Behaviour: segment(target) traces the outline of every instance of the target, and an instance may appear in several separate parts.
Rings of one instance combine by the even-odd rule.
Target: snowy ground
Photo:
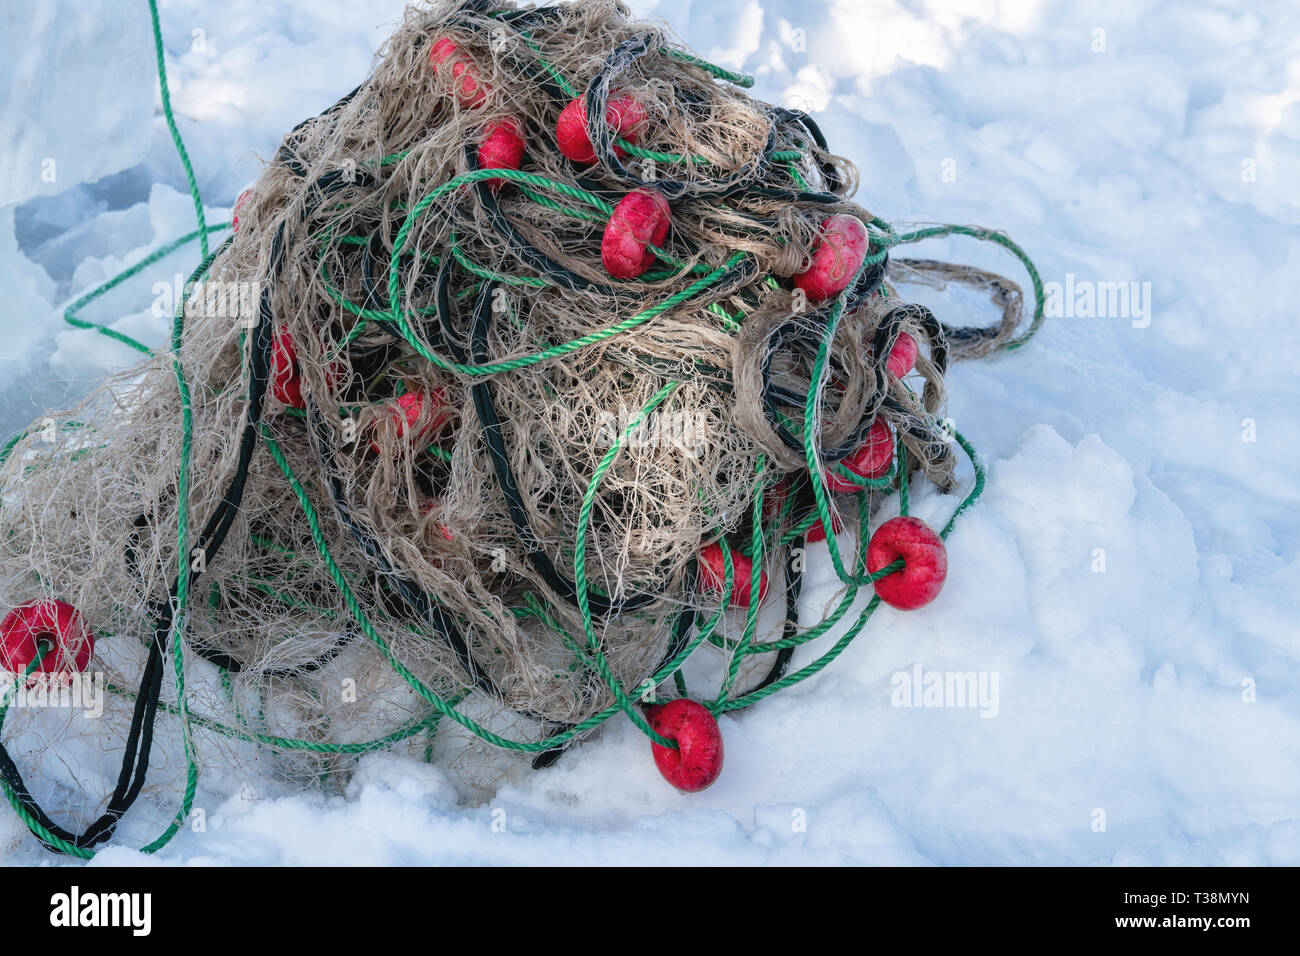
[[[1027,349],[953,372],[951,415],[990,462],[989,491],[950,538],[951,578],[940,602],[916,613],[883,610],[829,671],[723,724],[727,770],[711,791],[683,797],[662,783],[640,733],[618,720],[545,772],[530,775],[469,806],[436,766],[371,756],[342,798],[264,790],[217,771],[200,786],[208,831],[183,833],[155,859],[196,863],[647,862],[1300,864],[1300,406],[1295,391],[1300,263],[1300,17],[1293,1],[1109,0],[897,0],[666,0],[633,5],[667,19],[707,57],[757,73],[759,97],[814,108],[834,147],[861,165],[863,203],[889,221],[970,222],[1004,229],[1034,255],[1046,281],[1072,286],[1131,281],[1150,293],[1124,315],[1055,317]],[[181,171],[156,104],[146,4],[40,2],[33,13],[0,12],[3,85],[0,229],[0,432],[10,433],[131,354],[92,332],[63,331],[59,313],[72,297],[194,226]],[[220,217],[288,128],[354,86],[402,5],[400,0],[172,0],[161,4],[173,98],[203,191]],[[974,672],[997,681],[996,709],[894,707],[894,674],[923,672]],[[154,342],[166,325],[149,310],[152,283],[191,268],[193,254],[173,256],[91,313]],[[0,814],[0,853],[13,862],[50,861],[7,810]],[[1015,270],[1011,260],[963,239],[917,251]],[[968,322],[978,303],[936,300],[951,321]],[[924,494],[916,505],[921,517],[945,515],[952,501]],[[125,829],[123,841],[156,834],[162,812]],[[829,571],[807,600],[810,617],[832,593]],[[98,862],[145,861],[135,850],[109,848]],[[45,158],[58,161],[55,183],[41,179]]]

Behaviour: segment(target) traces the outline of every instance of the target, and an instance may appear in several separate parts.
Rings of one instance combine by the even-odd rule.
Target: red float
[[[13,674],[23,675],[36,657],[41,640],[51,645],[28,682],[32,683],[36,673],[56,674],[69,681],[72,671],[83,672],[89,664],[93,651],[93,635],[75,608],[63,601],[45,600],[13,608],[0,623],[0,667]]]
[[[678,790],[689,793],[702,791],[714,783],[722,772],[724,756],[723,740],[716,720],[709,710],[693,700],[678,698],[665,704],[648,706],[645,710],[648,723],[660,735],[675,742],[678,748],[667,747],[651,741],[651,747],[655,763],[662,776]]]
[[[252,197],[252,189],[242,191],[238,197],[232,210],[232,230],[237,232],[240,222],[239,217],[239,213],[242,208],[248,204]]]
[[[296,346],[287,326],[282,326],[275,331],[273,338],[271,391],[274,398],[287,406],[298,409],[306,408],[302,395],[297,360]]]
[[[762,507],[762,518],[769,523],[780,515],[790,492],[790,486],[787,479],[783,478],[765,490]]]
[[[870,428],[867,438],[857,449],[839,463],[847,470],[863,478],[873,479],[882,477],[888,473],[893,462],[894,444],[893,437],[887,425],[877,419]],[[865,489],[850,480],[839,475],[830,467],[826,467],[824,487],[832,493],[856,493]]]
[[[389,404],[388,411],[399,439],[407,434],[408,429],[412,431],[413,441],[419,441],[440,429],[451,418],[444,388],[436,387],[426,394],[417,390],[404,393]],[[377,453],[381,450],[377,443],[372,442],[370,448]],[[425,423],[420,427],[421,418],[425,417]],[[429,410],[426,417],[426,405]]]
[[[823,523],[819,517],[805,533],[805,543],[815,543],[823,541],[827,538]],[[832,531],[837,535],[843,531],[844,525],[841,516],[832,510]]]
[[[438,498],[426,497],[421,504],[421,515],[427,516],[442,506]],[[454,536],[445,524],[437,523],[437,530],[443,538],[449,541],[454,540]]]
[[[445,36],[432,43],[429,56],[431,67],[451,88],[452,93],[464,108],[479,108],[486,99],[488,87],[480,78],[472,63],[460,50],[458,44]]]
[[[597,157],[589,136],[584,95],[570,101],[561,112],[556,127],[557,144],[562,154],[576,164],[587,165],[595,162]],[[630,96],[624,95],[610,98],[607,104],[605,120],[614,130],[617,137],[635,145],[647,119],[645,110],[637,100]],[[615,146],[615,154],[621,158],[627,155],[622,148]]]
[[[611,275],[620,279],[632,279],[644,274],[655,261],[655,255],[650,246],[661,246],[667,235],[671,220],[671,210],[668,202],[660,193],[647,189],[637,189],[625,195],[616,206],[604,231],[601,246],[602,263]]]
[[[908,332],[901,332],[890,351],[886,364],[889,371],[897,377],[902,378],[914,368],[919,352],[918,346],[914,338]]]
[[[874,573],[902,557],[904,568],[875,581],[875,590],[881,600],[896,608],[908,610],[919,608],[933,601],[941,591],[946,578],[947,566],[946,548],[942,539],[925,523],[913,517],[894,517],[883,523],[872,536],[868,544],[867,565],[869,572]]]
[[[287,406],[300,410],[305,409],[306,404],[301,391],[301,381],[295,342],[287,325],[282,325],[273,334],[271,370],[271,393],[273,398]],[[326,372],[327,382],[332,388],[343,374],[343,366],[338,362],[332,362]]]
[[[714,542],[708,545],[701,551],[699,565],[701,586],[707,591],[722,593],[725,585],[725,561],[721,543]],[[732,607],[748,607],[750,603],[753,562],[748,556],[732,550],[731,555],[733,567],[733,586],[730,603]],[[768,577],[765,571],[761,571],[758,600],[760,605],[767,599]]]
[[[866,257],[869,245],[867,229],[859,218],[846,214],[836,214],[823,222],[821,239],[813,251],[811,264],[807,270],[793,277],[794,284],[805,292],[809,300],[819,302],[837,295],[846,288]]]
[[[519,170],[526,147],[519,124],[514,119],[506,119],[492,125],[480,146],[477,159],[479,167],[486,169],[502,169]],[[488,179],[494,189],[499,189],[506,179]]]

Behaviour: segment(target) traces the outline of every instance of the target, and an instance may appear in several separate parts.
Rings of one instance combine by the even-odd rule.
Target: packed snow
[[[720,723],[728,751],[721,781],[700,795],[677,794],[657,775],[646,739],[625,720],[613,720],[546,771],[513,775],[488,793],[465,791],[449,765],[371,754],[340,796],[301,792],[249,772],[255,762],[206,766],[197,801],[207,820],[150,858],[133,849],[160,831],[173,808],[143,800],[96,863],[380,864],[443,863],[1300,864],[1300,430],[1296,307],[1300,292],[1300,11],[1291,0],[1262,0],[1243,8],[1215,0],[832,0],[646,0],[633,8],[665,19],[707,58],[757,74],[756,96],[814,110],[834,149],[859,163],[862,203],[889,221],[974,223],[1005,230],[1036,259],[1056,314],[1026,349],[952,371],[950,415],[989,463],[988,490],[949,538],[950,576],[940,600],[917,612],[884,609],[826,672]],[[128,348],[61,323],[70,300],[195,226],[187,188],[159,107],[145,2],[53,5],[0,14],[4,101],[0,155],[0,428],[6,435],[135,358]],[[402,7],[400,0],[165,0],[161,12],[173,102],[213,221],[219,221],[286,130],[356,85]],[[155,344],[169,327],[151,308],[153,286],[193,267],[194,247],[166,259],[91,307],[88,316]],[[995,248],[960,239],[918,245],[916,253],[1000,269],[1029,286],[1017,263]],[[966,706],[926,706],[926,674],[975,673],[980,693]],[[0,856],[19,864],[52,860],[8,810],[0,814]],[[987,302],[919,290],[916,294],[956,325],[989,317]],[[803,611],[813,621],[836,592],[834,573],[815,550]],[[913,513],[941,525],[956,500],[917,487]],[[75,779],[99,787],[114,768],[84,765]],[[56,160],[57,178],[41,178],[45,158]]]

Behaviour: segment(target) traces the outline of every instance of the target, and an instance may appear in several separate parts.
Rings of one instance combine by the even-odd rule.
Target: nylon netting
[[[107,708],[99,721],[70,710],[11,706],[3,715],[5,792],[24,820],[49,845],[87,857],[142,792],[168,827],[147,849],[161,847],[189,815],[200,764],[232,759],[308,785],[343,779],[360,754],[383,747],[447,762],[489,787],[487,748],[543,766],[612,716],[630,720],[662,746],[639,706],[649,696],[692,695],[716,714],[748,706],[820,671],[862,631],[878,603],[870,586],[898,564],[868,574],[864,549],[876,509],[920,479],[953,493],[952,520],[978,496],[984,478],[970,444],[944,424],[945,375],[952,362],[1020,346],[1042,321],[1041,290],[1030,260],[1002,233],[964,225],[899,230],[853,201],[858,171],[830,150],[812,117],[751,98],[748,79],[699,60],[665,26],[633,19],[620,4],[591,1],[536,9],[449,1],[411,7],[360,87],[291,132],[237,209],[238,227],[210,253],[198,195],[199,230],[129,271],[137,273],[186,240],[199,239],[203,256],[168,344],[102,385],[78,408],[46,417],[6,447],[0,515],[0,605],[57,600],[75,607],[95,635],[91,671],[105,675]],[[672,227],[643,276],[615,280],[602,265],[601,238],[620,199],[633,189],[653,189],[670,202]],[[838,296],[810,302],[796,287],[831,215],[851,215],[867,226],[869,251]],[[997,242],[1020,259],[1034,281],[1036,308],[1027,311],[1017,284],[983,270],[896,256],[899,245],[948,234]],[[988,294],[999,315],[991,325],[951,326],[898,293],[900,284],[961,284]],[[798,615],[808,531],[830,528],[828,562],[844,587],[814,625]],[[561,109],[583,95],[596,163],[571,163],[554,143]],[[888,473],[866,478],[840,465],[880,422],[896,446]],[[504,120],[527,148],[519,170],[479,168],[477,146]],[[622,139],[603,118],[617,97],[632,97],[645,114],[634,136]],[[904,335],[920,346],[914,368],[899,376],[886,361]],[[722,543],[723,579],[708,586],[700,553]],[[124,758],[119,780],[89,769],[106,749]],[[68,319],[111,289],[122,276],[75,302]],[[759,614],[762,573],[776,614]],[[155,8],[164,108],[172,123]],[[440,64],[429,53],[445,39],[457,46]],[[796,669],[794,650],[810,643],[819,651]],[[828,475],[852,490],[828,493]]]

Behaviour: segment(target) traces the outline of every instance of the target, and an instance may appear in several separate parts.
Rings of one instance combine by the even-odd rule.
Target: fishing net
[[[7,445],[0,481],[0,606],[76,608],[77,620],[15,658],[0,767],[8,800],[47,845],[88,857],[142,794],[169,825],[146,849],[161,847],[191,814],[199,765],[233,757],[290,781],[328,785],[346,776],[360,754],[383,747],[481,770],[490,748],[543,767],[610,717],[625,716],[662,748],[676,746],[645,715],[647,700],[691,695],[715,714],[742,708],[820,671],[862,630],[878,603],[871,585],[903,564],[867,571],[866,542],[880,502],[896,496],[905,515],[910,480],[954,493],[953,522],[984,482],[971,446],[944,424],[945,374],[952,362],[1022,345],[1041,321],[1041,295],[1031,262],[1001,233],[959,225],[899,231],[855,202],[856,167],[832,153],[812,117],[750,98],[751,80],[699,60],[662,25],[635,20],[619,3],[591,1],[532,9],[449,1],[411,7],[360,87],[291,132],[236,209],[231,235],[211,251],[198,193],[199,229],[137,267],[194,238],[203,250],[167,344],[106,383],[77,409],[48,416]],[[892,256],[898,245],[951,234],[999,242],[1029,268],[1039,305],[1027,314],[1019,286],[983,270]],[[613,278],[601,251],[629,193],[640,189],[666,199],[672,226],[658,243],[639,235],[649,266],[633,277]],[[961,284],[988,294],[1000,314],[991,325],[950,326],[898,294],[898,284]],[[816,534],[843,586],[835,604],[813,625],[798,618],[808,536]],[[14,704],[39,684],[55,695],[90,674],[103,676],[103,713]],[[575,99],[593,162],[574,161],[557,147],[557,125]],[[834,295],[810,296],[800,281],[828,250],[844,277]],[[866,475],[843,464],[884,425],[889,467]],[[831,217],[852,217],[868,238],[857,258],[826,244]],[[524,145],[514,162],[482,165],[493,136]],[[841,625],[807,664],[791,670],[795,651]],[[92,328],[78,312],[119,279],[74,302],[68,320]],[[116,780],[99,770],[106,750],[122,756]],[[889,361],[912,342],[915,361]]]

